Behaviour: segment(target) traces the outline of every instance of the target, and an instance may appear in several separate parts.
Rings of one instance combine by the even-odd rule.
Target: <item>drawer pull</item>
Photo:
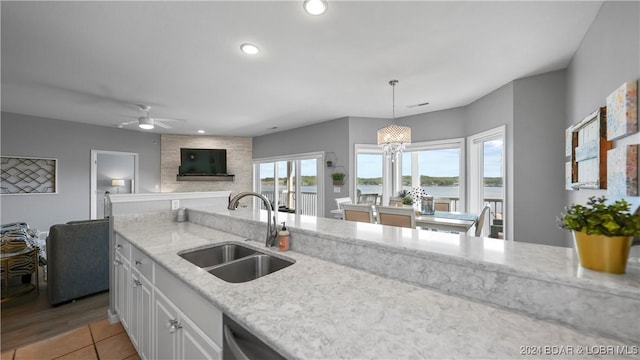
[[[169,329],[169,333],[173,334],[174,333],[178,330],[182,328],[182,325],[176,320],[178,319],[170,319],[167,324],[167,328]]]

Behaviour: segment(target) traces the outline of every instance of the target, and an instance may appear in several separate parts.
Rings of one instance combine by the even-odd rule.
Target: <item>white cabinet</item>
[[[161,266],[157,266],[153,260],[120,236],[116,234],[115,269],[115,310],[132,343],[136,348],[139,356],[144,359],[222,359],[222,313],[192,289]]]
[[[138,353],[142,359],[152,359],[152,352],[153,308],[154,289],[152,283],[132,265],[131,275],[132,279],[131,298],[131,305],[129,330],[129,334],[133,344],[138,349]]]
[[[155,332],[155,349],[154,358],[159,359],[222,359],[222,350],[203,331],[172,302],[161,292],[157,291],[155,295],[155,321],[156,325]]]
[[[178,347],[178,337],[176,334],[178,323],[177,310],[173,305],[161,292],[157,292],[154,301],[154,321],[155,325],[154,338],[154,350],[153,357],[156,359],[177,359]]]
[[[154,268],[154,264],[152,260],[135,247],[131,245],[131,282],[130,325],[129,335],[135,347],[137,348],[139,356],[143,359],[152,359],[152,354],[153,309],[153,301],[155,289],[153,284]]]
[[[129,248],[125,248],[122,244],[117,244],[116,247],[115,258],[113,266],[115,267],[115,284],[114,288],[115,294],[115,309],[120,321],[125,329],[128,329],[129,325],[129,309],[130,297],[129,293],[130,275],[130,265],[128,252]]]
[[[222,359],[222,349],[218,346],[197,326],[186,316],[180,320],[182,334],[181,335],[181,346],[179,349],[179,359]]]
[[[139,355],[142,359],[151,359],[153,321],[153,298],[154,294],[153,277],[153,262],[147,257],[141,254],[139,250],[118,235],[116,236],[115,267],[115,310],[132,343],[136,348]]]

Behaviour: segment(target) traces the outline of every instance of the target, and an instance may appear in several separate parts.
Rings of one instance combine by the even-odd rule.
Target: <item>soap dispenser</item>
[[[290,236],[289,232],[286,227],[285,222],[282,222],[282,227],[278,234],[278,250],[281,251],[287,251],[289,248],[289,240]]]

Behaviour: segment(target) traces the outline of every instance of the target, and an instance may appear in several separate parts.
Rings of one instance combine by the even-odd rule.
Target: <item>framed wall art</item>
[[[607,174],[608,180],[608,187],[607,192],[609,196],[638,196],[638,145],[632,145],[620,146],[608,151],[607,155],[608,159],[608,170]]]
[[[634,133],[638,131],[638,110],[637,106],[638,101],[637,80],[625,83],[607,97],[607,141],[615,140]]]
[[[57,159],[9,156],[2,156],[0,159],[1,168],[0,189],[0,194],[53,194],[57,193]]]
[[[572,183],[572,162],[568,160],[565,164],[565,190],[573,190]]]
[[[587,188],[594,189],[607,189],[607,151],[612,148],[612,142],[606,139],[607,108],[603,107],[590,114],[581,121],[571,127],[571,152],[570,156],[571,166],[571,189]],[[570,135],[566,134],[567,142]]]

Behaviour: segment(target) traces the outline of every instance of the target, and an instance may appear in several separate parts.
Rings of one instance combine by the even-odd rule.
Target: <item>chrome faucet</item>
[[[267,230],[266,240],[265,247],[271,247],[275,246],[277,236],[277,232],[275,216],[274,214],[272,222],[272,205],[270,201],[263,195],[259,193],[253,192],[243,192],[238,194],[229,200],[228,210],[234,210],[238,207],[239,200],[247,196],[254,196],[260,198],[263,202],[268,211]]]

